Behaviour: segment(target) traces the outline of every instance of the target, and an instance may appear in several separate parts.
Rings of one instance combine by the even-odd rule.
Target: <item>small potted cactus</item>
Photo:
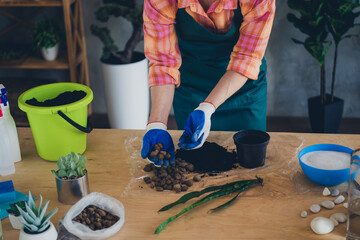
[[[6,210],[9,214],[9,219],[11,224],[14,229],[21,229],[22,227],[21,221],[25,221],[24,220],[19,211],[17,207],[19,207],[24,211],[26,211],[25,205],[25,201],[21,201],[11,204],[10,205],[10,209],[6,209]]]
[[[56,240],[58,235],[54,225],[50,222],[50,218],[56,213],[58,209],[55,209],[47,215],[45,215],[49,202],[47,200],[42,209],[42,204],[43,200],[40,194],[40,202],[39,207],[37,207],[32,197],[31,192],[29,192],[29,200],[25,204],[25,211],[18,206],[17,208],[24,220],[20,222],[24,225],[23,226],[20,232],[19,240]]]
[[[85,169],[86,157],[81,154],[77,154],[72,152],[65,156],[59,158],[56,165],[59,170],[52,170],[52,173],[55,175],[59,202],[66,204],[73,204],[89,193],[89,189],[88,178],[87,170]]]

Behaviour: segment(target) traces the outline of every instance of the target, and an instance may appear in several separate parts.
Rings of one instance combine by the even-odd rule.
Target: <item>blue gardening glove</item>
[[[215,112],[216,108],[212,103],[208,102],[202,102],[189,116],[186,121],[184,125],[184,132],[179,140],[178,146],[183,149],[187,150],[201,148],[209,134],[211,125],[211,115]]]
[[[142,158],[146,159],[146,158],[157,166],[161,166],[162,165],[167,166],[171,163],[175,163],[175,158],[174,145],[172,139],[170,135],[167,131],[167,126],[160,122],[154,122],[148,124],[146,129],[147,131],[143,138],[143,142],[142,146],[141,153]],[[170,160],[166,159],[160,159],[156,156],[151,156],[151,152],[155,150],[154,146],[160,142],[163,146],[160,151],[164,151],[170,154],[171,156]]]

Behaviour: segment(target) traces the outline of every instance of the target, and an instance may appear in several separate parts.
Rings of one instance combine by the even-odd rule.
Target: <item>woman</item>
[[[270,34],[275,12],[275,0],[144,0],[144,17],[145,54],[149,61],[149,85],[151,89],[151,99],[152,105],[147,132],[144,137],[141,155],[147,159],[155,144],[159,142],[163,144],[163,150],[171,153],[173,157],[168,161],[161,160],[156,158],[149,159],[157,165],[167,165],[174,161],[174,146],[166,126],[169,113],[173,104],[177,127],[185,130],[179,140],[179,146],[184,149],[195,149],[201,147],[209,134],[209,130],[237,131],[243,129],[255,129],[266,131],[266,94],[267,90],[266,73],[266,62],[263,58]]]

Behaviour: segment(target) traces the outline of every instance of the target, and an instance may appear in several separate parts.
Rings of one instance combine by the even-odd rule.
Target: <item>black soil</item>
[[[34,106],[44,107],[59,106],[68,104],[73,103],[82,99],[86,96],[86,92],[82,91],[78,91],[77,90],[73,91],[67,91],[58,95],[56,98],[46,100],[43,102],[38,101],[36,98],[34,98],[27,100],[26,101],[27,104]]]
[[[180,158],[185,161],[194,165],[194,172],[199,172],[203,173],[208,172],[220,172],[227,171],[233,168],[235,163],[237,163],[236,153],[234,150],[230,152],[225,148],[215,143],[205,142],[201,148],[193,150],[188,150],[178,149],[176,152],[176,158]]]

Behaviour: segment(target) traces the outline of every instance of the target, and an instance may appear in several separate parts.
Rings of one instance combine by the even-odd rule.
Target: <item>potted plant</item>
[[[18,206],[16,206],[21,215],[25,220],[20,222],[23,224],[20,234],[19,240],[57,240],[57,233],[54,225],[50,222],[50,218],[56,213],[58,209],[55,209],[47,215],[45,215],[49,202],[50,201],[46,201],[46,202],[42,208],[42,204],[43,200],[40,194],[40,202],[39,207],[37,207],[32,197],[31,192],[29,192],[29,200],[25,204],[25,211]]]
[[[45,19],[37,23],[32,31],[33,40],[37,48],[39,48],[44,59],[48,61],[54,61],[57,57],[59,49],[59,45],[61,40],[62,32],[60,28],[54,21]]]
[[[111,128],[124,129],[145,129],[148,120],[150,103],[148,81],[148,64],[144,54],[135,51],[135,47],[143,40],[143,25],[142,14],[143,8],[142,4],[137,4],[137,0],[119,1],[111,1],[103,0],[103,5],[99,7],[95,13],[96,19],[102,22],[107,22],[111,16],[116,17],[122,17],[131,23],[132,27],[132,33],[125,46],[121,52],[110,34],[110,30],[106,27],[100,27],[96,25],[91,25],[91,30],[92,34],[99,38],[103,45],[103,52],[100,60],[102,68],[105,97],[110,124]]]
[[[52,170],[52,173],[55,175],[59,202],[66,204],[73,204],[75,203],[84,196],[88,194],[89,192],[88,176],[87,171],[85,168],[86,157],[81,154],[77,154],[72,152],[64,157],[59,158],[56,165],[59,170]]]
[[[340,125],[343,111],[344,101],[334,96],[334,90],[337,54],[339,42],[351,35],[345,35],[347,31],[355,25],[354,20],[360,14],[353,13],[353,9],[359,5],[353,4],[351,0],[331,0],[333,1],[317,0],[312,1],[304,0],[288,0],[288,6],[292,9],[300,13],[300,17],[296,17],[293,13],[288,14],[288,20],[294,24],[294,26],[307,36],[304,42],[294,39],[293,40],[295,43],[304,45],[305,49],[316,59],[320,67],[320,96],[312,97],[308,99],[308,109],[310,122],[313,132],[332,133],[336,133]],[[331,95],[326,93],[325,57],[333,41],[327,41],[328,33],[331,32],[335,46],[335,50],[333,70],[332,76]]]
[[[25,221],[24,220],[19,211],[17,207],[21,208],[24,211],[26,211],[25,205],[25,201],[20,201],[13,204],[10,204],[10,209],[6,209],[6,210],[9,214],[9,219],[11,224],[14,229],[21,229],[22,227],[21,221]]]

